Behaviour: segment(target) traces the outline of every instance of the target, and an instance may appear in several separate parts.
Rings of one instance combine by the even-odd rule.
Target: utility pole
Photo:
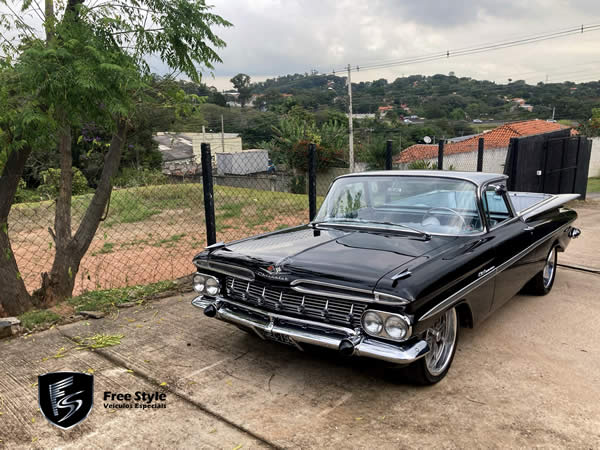
[[[553,121],[555,117],[555,107],[553,107],[552,118]]]
[[[351,74],[351,67],[349,63],[347,68],[348,72],[348,81],[347,79],[348,87],[348,107],[349,129],[349,169],[350,173],[354,173],[354,159],[353,136],[353,125],[352,102],[352,97]]]
[[[223,115],[221,115],[221,135],[222,147],[222,151],[225,152],[225,147],[224,128],[224,122]]]

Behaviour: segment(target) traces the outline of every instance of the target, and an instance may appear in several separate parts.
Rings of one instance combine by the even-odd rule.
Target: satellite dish
[[[427,136],[426,135],[423,139],[423,140],[426,144],[430,144],[432,141],[431,137]]]

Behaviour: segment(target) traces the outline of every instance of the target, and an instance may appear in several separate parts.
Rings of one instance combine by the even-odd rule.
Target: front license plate
[[[264,337],[267,339],[275,341],[283,344],[295,346],[296,345],[294,341],[289,336],[273,332],[263,332]]]

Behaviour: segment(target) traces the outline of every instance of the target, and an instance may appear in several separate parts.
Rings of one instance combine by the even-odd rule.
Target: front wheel
[[[546,259],[544,267],[525,287],[524,292],[529,294],[542,296],[548,294],[552,289],[556,274],[557,262],[557,252],[556,247],[552,247]]]
[[[459,331],[458,316],[455,308],[451,308],[440,316],[433,326],[427,332],[427,340],[431,351],[424,357],[404,369],[404,373],[408,379],[415,383],[423,385],[429,385],[437,383],[446,376],[455,355]]]

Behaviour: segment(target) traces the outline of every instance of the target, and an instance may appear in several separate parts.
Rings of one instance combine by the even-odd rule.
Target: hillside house
[[[476,164],[479,138],[484,137],[484,147],[483,172],[503,173],[509,143],[511,138],[545,133],[570,128],[559,123],[536,119],[531,120],[507,123],[494,129],[479,134],[450,139],[444,145],[444,168],[448,169],[451,165],[457,170],[476,170]],[[438,151],[438,144],[416,144],[405,149],[395,158],[394,163],[400,165],[401,168],[406,168],[412,163],[418,161],[427,161],[433,164],[437,163]]]

